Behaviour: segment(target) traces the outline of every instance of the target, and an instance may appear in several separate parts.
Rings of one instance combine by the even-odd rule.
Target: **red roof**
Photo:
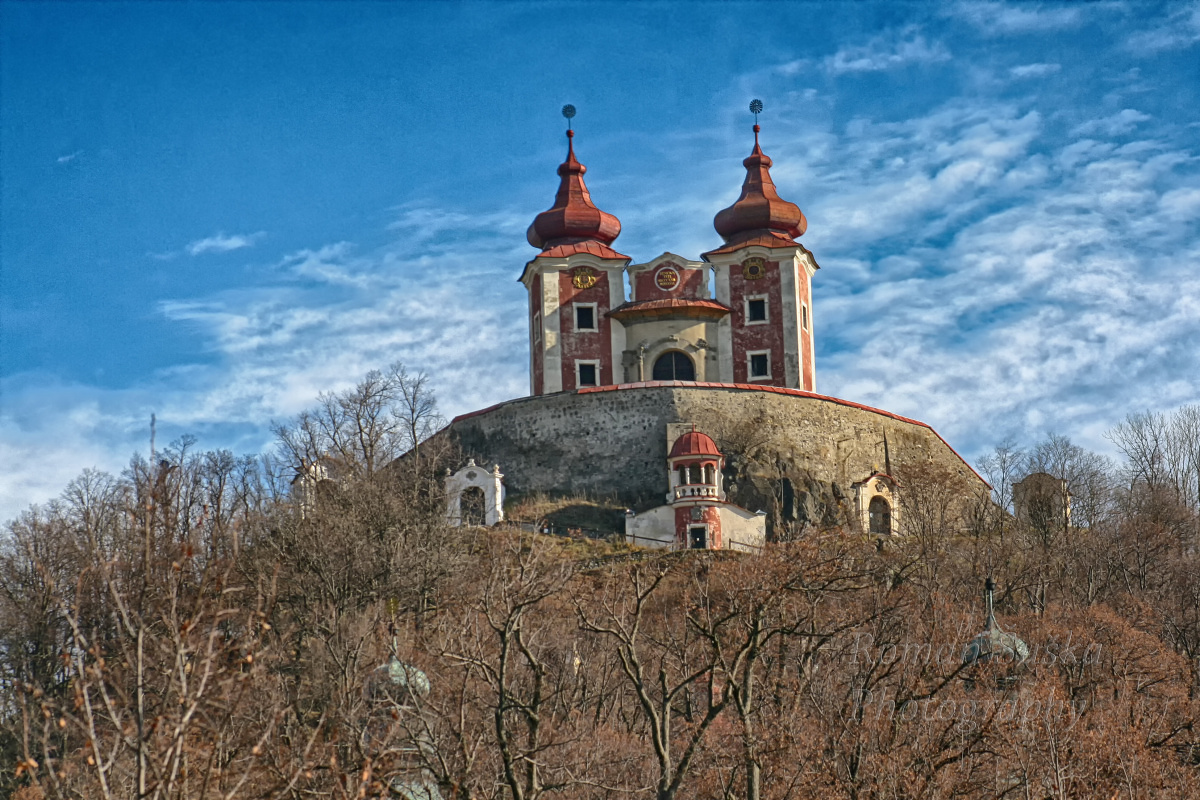
[[[714,300],[700,299],[681,299],[673,298],[626,303],[608,312],[608,316],[623,320],[641,318],[663,318],[667,317],[708,318],[718,319],[730,313],[731,309],[727,306]]]
[[[604,243],[596,241],[581,241],[565,244],[560,244],[548,247],[540,253],[538,257],[565,257],[581,253],[588,253],[602,258],[627,260],[631,257],[619,253]]]
[[[743,161],[747,174],[742,186],[741,195],[734,204],[718,213],[714,220],[714,227],[727,243],[742,234],[753,231],[777,231],[795,239],[806,231],[807,221],[799,207],[779,197],[769,172],[772,161],[762,151],[758,141],[759,125],[754,125],[755,143],[752,154]]]
[[[703,433],[693,430],[682,435],[675,442],[668,458],[674,458],[690,456],[710,456],[719,458],[721,454],[712,438]]]
[[[567,130],[569,145],[567,160],[559,166],[560,184],[553,207],[537,215],[527,232],[527,238],[530,244],[539,249],[545,249],[558,245],[593,240],[606,244],[610,243],[620,234],[621,224],[616,217],[600,210],[593,203],[583,178],[587,168],[576,159],[573,149],[573,131]]]
[[[702,254],[706,259],[709,255],[728,253],[750,246],[759,246],[767,248],[773,248],[796,247],[801,245],[785,234],[775,231],[769,230],[765,231],[751,231],[731,237],[725,245]]]

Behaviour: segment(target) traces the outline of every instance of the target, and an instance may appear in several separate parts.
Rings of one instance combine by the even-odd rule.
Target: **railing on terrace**
[[[674,491],[674,496],[675,500],[694,498],[710,498],[719,499],[719,492],[716,486],[710,485],[678,485]]]

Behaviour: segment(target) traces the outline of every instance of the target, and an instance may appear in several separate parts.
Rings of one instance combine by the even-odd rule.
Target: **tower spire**
[[[761,233],[774,232],[784,234],[789,240],[803,235],[808,223],[799,207],[779,197],[769,171],[773,161],[763,153],[759,141],[760,127],[757,123],[758,114],[764,109],[761,100],[754,99],[749,107],[755,118],[753,129],[755,139],[752,153],[742,162],[747,171],[740,196],[734,204],[718,213],[714,220],[714,227],[727,243],[734,243]]]
[[[573,147],[574,132],[570,122],[576,112],[573,104],[563,106],[562,114],[568,121],[568,151],[566,160],[558,167],[557,173],[560,177],[560,185],[552,207],[537,215],[527,232],[527,239],[532,246],[542,250],[561,244],[568,244],[592,240],[608,246],[619,234],[622,226],[616,217],[601,210],[593,203],[583,178],[587,168],[577,160]]]

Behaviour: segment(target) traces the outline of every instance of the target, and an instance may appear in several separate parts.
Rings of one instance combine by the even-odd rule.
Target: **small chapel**
[[[897,466],[934,463],[981,487],[984,481],[926,423],[816,392],[812,282],[820,266],[800,241],[809,224],[799,206],[781,197],[771,176],[772,161],[761,146],[757,99],[752,143],[739,196],[713,216],[718,241],[695,259],[669,252],[639,263],[614,248],[623,224],[592,201],[575,148],[575,131],[568,126],[566,159],[557,167],[558,185],[552,206],[534,217],[526,238],[536,252],[518,277],[528,293],[530,395],[458,417],[445,430],[473,460],[447,479],[450,519],[461,519],[462,491],[484,492],[489,523],[503,518],[502,498],[525,493],[609,495],[627,502],[625,537],[632,546],[679,549],[757,549],[783,528],[849,523],[874,536],[898,534],[903,487],[894,476]],[[746,429],[760,431],[753,455],[745,451]]]

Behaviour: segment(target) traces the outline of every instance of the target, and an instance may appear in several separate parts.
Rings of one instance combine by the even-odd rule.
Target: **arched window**
[[[652,373],[652,379],[656,381],[695,381],[695,369],[692,361],[685,353],[678,351],[668,351],[659,357],[655,362]]]
[[[868,507],[869,521],[869,529],[871,534],[888,535],[892,534],[891,512],[889,503],[882,496],[876,496],[871,499]]]
[[[716,470],[714,465],[709,464],[704,467],[705,477],[705,484],[715,486],[716,484]]]
[[[701,468],[699,464],[695,464],[690,466],[690,484],[697,485],[702,483]]]

